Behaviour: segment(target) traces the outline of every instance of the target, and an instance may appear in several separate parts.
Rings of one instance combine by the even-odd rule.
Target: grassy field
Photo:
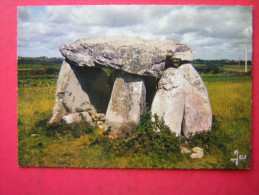
[[[239,169],[246,169],[250,167],[251,114],[251,76],[242,74],[233,74],[234,66],[225,68],[232,71],[222,74],[202,74],[202,77],[208,89],[214,117],[216,121],[211,134],[207,134],[185,141],[180,138],[169,138],[180,144],[175,147],[183,145],[204,147],[205,155],[202,159],[191,159],[189,155],[183,154],[176,150],[169,151],[163,150],[161,154],[155,151],[138,150],[138,152],[132,150],[124,151],[121,148],[125,147],[128,142],[122,139],[113,142],[108,140],[104,135],[102,129],[95,128],[91,131],[82,132],[76,135],[70,132],[59,134],[48,134],[47,122],[51,117],[55,100],[55,86],[59,67],[47,67],[52,69],[49,73],[46,67],[37,67],[32,65],[25,67],[19,67],[18,80],[18,154],[19,166],[62,167],[93,167],[122,168],[172,168],[203,169],[207,168],[226,169],[224,168],[233,169],[238,168],[229,160],[235,157],[234,152],[237,148],[241,154],[247,154],[248,158],[240,163]],[[35,74],[36,69],[41,69],[45,74]]]

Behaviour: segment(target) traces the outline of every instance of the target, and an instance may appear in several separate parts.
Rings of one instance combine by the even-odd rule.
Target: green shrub
[[[52,124],[48,124],[46,128],[46,135],[50,137],[56,137],[54,138],[63,137],[68,137],[78,138],[82,135],[85,134],[89,134],[94,132],[94,127],[90,125],[87,121],[83,120],[82,121],[77,123],[67,124],[63,122],[54,123]]]
[[[99,144],[103,146],[105,150],[110,150],[114,153],[119,156],[123,156],[129,154],[135,153],[150,154],[155,154],[166,157],[169,154],[176,154],[180,152],[180,142],[181,144],[180,138],[177,138],[175,134],[171,133],[168,127],[165,126],[164,122],[155,117],[153,122],[152,119],[151,112],[145,109],[141,116],[140,123],[133,128],[134,129],[127,131],[131,133],[128,133],[123,136],[113,139],[108,139],[108,133],[106,132],[101,136],[94,140],[92,140],[92,145]],[[159,129],[161,132],[155,132],[154,129]]]
[[[226,134],[226,132],[220,130],[220,122],[213,117],[213,127],[211,131],[207,131],[200,133],[198,133],[193,136],[189,138],[184,138],[184,140],[188,142],[189,146],[192,147],[198,146],[201,147],[206,150],[206,151],[211,153],[216,151],[213,149],[217,149],[224,153],[228,152],[227,151],[227,145],[231,142],[233,141],[231,137],[230,136]]]

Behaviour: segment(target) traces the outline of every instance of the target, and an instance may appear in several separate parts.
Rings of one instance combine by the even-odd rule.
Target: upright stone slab
[[[156,94],[153,101],[151,110],[153,114],[156,114],[165,121],[165,124],[169,127],[171,131],[176,133],[178,135],[184,134],[187,137],[197,132],[211,130],[212,124],[212,113],[207,90],[206,87],[201,78],[191,64],[184,64],[177,68],[171,67],[164,71],[161,79],[159,82],[159,89]]]
[[[152,103],[151,111],[153,115],[155,114],[160,117],[159,118],[164,120],[166,125],[169,127],[172,132],[179,136],[181,133],[182,128],[182,124],[184,113],[185,97],[184,86],[185,80],[183,76],[179,74],[179,69],[175,68],[169,68],[163,72],[163,75],[159,82],[158,89]]]
[[[60,121],[61,118],[68,113],[68,110],[65,108],[64,103],[64,98],[67,86],[69,82],[71,76],[71,72],[72,70],[69,64],[64,60],[61,66],[61,67],[58,78],[56,90],[56,103],[55,103],[52,116],[49,122],[50,123],[52,123]]]
[[[127,130],[133,126],[131,125],[137,124],[140,120],[141,110],[145,104],[146,100],[146,91],[143,79],[140,76],[128,74],[129,73],[120,72],[117,76],[114,85],[112,93],[106,114],[105,125],[106,130],[111,129],[111,136],[114,137],[123,133],[124,130],[128,131]]]
[[[108,104],[109,98],[111,91],[111,86],[109,86],[108,77],[105,72],[100,69],[91,69],[86,67],[84,68],[78,67],[71,65],[64,61],[61,68],[58,79],[56,93],[56,101],[53,112],[53,115],[49,123],[58,122],[66,115],[87,111],[91,115],[101,111],[105,112]],[[68,121],[73,122],[71,120],[76,117],[73,117]],[[78,123],[78,119],[74,121]]]
[[[207,89],[205,85],[200,76],[190,63],[185,65],[181,67],[181,69],[186,80],[187,81],[185,85],[185,102],[183,128],[183,134],[188,137],[189,136],[201,131],[206,131],[211,130],[212,126],[212,112],[210,103]]]

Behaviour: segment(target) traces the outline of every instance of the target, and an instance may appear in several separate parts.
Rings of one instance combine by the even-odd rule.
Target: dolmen
[[[56,100],[52,116],[49,123],[53,123],[61,121],[68,123],[78,122],[83,119],[94,125],[110,130],[111,137],[119,136],[123,133],[139,123],[142,110],[145,106],[149,106],[153,115],[156,115],[163,120],[174,134],[188,137],[199,132],[212,130],[212,113],[208,93],[204,83],[199,75],[192,65],[193,55],[191,49],[185,45],[168,40],[146,40],[138,38],[104,38],[88,39],[80,39],[73,43],[64,45],[60,47],[60,51],[64,58],[57,81]]]

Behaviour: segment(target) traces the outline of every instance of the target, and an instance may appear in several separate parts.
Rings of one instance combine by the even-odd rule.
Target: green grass
[[[243,73],[245,70],[245,66],[243,65],[234,65],[236,66],[230,65],[227,65],[223,66],[223,69],[229,72],[233,72],[231,73],[236,72]],[[252,70],[252,66],[250,65],[248,65],[247,68],[248,71],[251,71]]]
[[[155,150],[136,150],[143,137],[139,137],[136,141],[121,139],[113,141],[107,141],[102,129],[95,128],[94,131],[81,131],[76,134],[71,132],[70,128],[64,127],[64,133],[48,134],[47,122],[51,117],[55,101],[55,87],[57,75],[28,75],[18,77],[19,84],[18,93],[18,161],[20,166],[51,167],[91,167],[96,168],[100,167],[119,168],[191,168],[196,169],[213,168],[222,169],[227,168],[232,169],[236,168],[230,159],[235,157],[233,152],[237,149],[243,154],[248,154],[248,159],[240,164],[239,169],[246,169],[250,167],[251,115],[251,76],[245,75],[203,75],[202,77],[208,89],[213,113],[217,121],[214,125],[214,130],[210,133],[199,135],[185,142],[166,135],[158,138],[160,139],[171,140],[176,143],[175,148],[181,145],[186,145],[187,147],[200,146],[205,150],[205,156],[201,159],[190,159],[189,155],[180,154],[179,151],[173,149],[167,152],[157,146],[150,146]],[[145,128],[148,123],[144,123],[137,127],[139,134],[145,134],[139,130]],[[155,139],[153,133],[150,139],[144,142],[151,144],[151,141]],[[84,130],[84,126],[74,127]],[[31,134],[38,134],[33,138]],[[134,144],[130,148],[129,144]]]
[[[235,83],[250,82],[251,80],[251,76],[247,75],[201,75],[202,78],[205,83],[213,83],[217,82],[224,83]]]

